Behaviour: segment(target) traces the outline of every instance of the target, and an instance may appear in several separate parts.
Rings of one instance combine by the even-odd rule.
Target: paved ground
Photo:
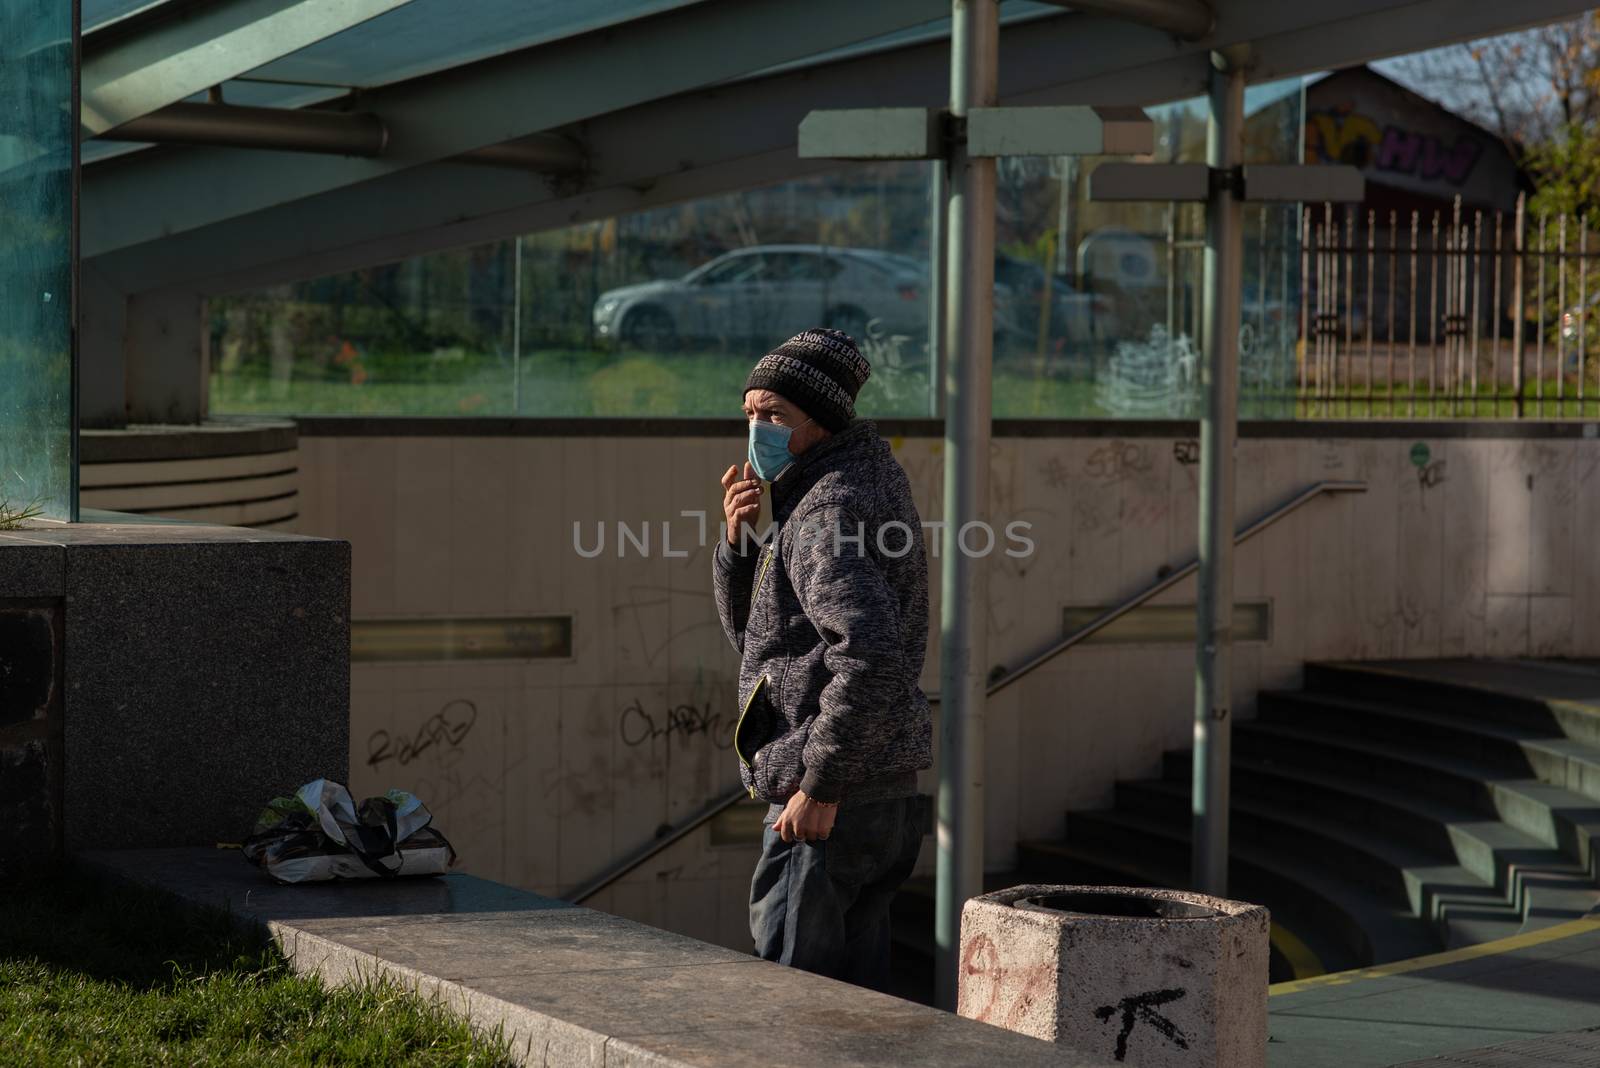
[[[1512,1042],[1496,1046],[1407,1063],[1395,1068],[1504,1068],[1511,1065],[1558,1065],[1564,1068],[1580,1068],[1584,1066],[1600,1066],[1600,1034],[1592,1029]]]
[[[1277,985],[1270,1000],[1269,1068],[1380,1068],[1419,1061],[1439,1065],[1600,1065],[1591,1040],[1555,1034],[1600,1026],[1600,917],[1591,917],[1498,941],[1374,968]],[[1570,1043],[1566,1058],[1517,1051],[1566,1047],[1537,1044],[1547,1036]],[[1511,1055],[1489,1054],[1482,1048],[1514,1042]]]

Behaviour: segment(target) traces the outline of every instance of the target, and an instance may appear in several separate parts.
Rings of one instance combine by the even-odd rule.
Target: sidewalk
[[[1386,1068],[1452,1053],[1441,1065],[1542,1063],[1527,1042],[1563,1033],[1600,1026],[1600,916],[1591,916],[1544,929],[1431,956],[1277,985],[1269,1001],[1269,1068]],[[1513,1059],[1497,1059],[1482,1048],[1512,1043]],[[1574,1054],[1591,1049],[1586,1045],[1569,1045]]]

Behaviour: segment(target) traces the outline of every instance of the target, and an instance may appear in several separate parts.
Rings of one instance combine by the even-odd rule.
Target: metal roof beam
[[[397,8],[411,0],[224,0],[215,3],[178,5],[170,16],[140,24],[130,31],[111,30],[87,35],[83,43],[80,125],[83,137],[97,136]]]
[[[158,144],[184,144],[371,157],[381,156],[388,143],[388,129],[377,115],[316,108],[297,109],[180,103],[127,123],[116,131],[120,138]],[[581,170],[586,164],[581,146],[567,138],[549,134],[537,134],[496,145],[488,146],[454,157],[454,161],[510,167],[547,173],[568,173]]]
[[[118,127],[116,139],[163,144],[187,144],[319,153],[373,157],[381,154],[389,136],[380,118],[369,113],[352,113],[328,110],[255,107],[215,103],[177,103]]]
[[[931,21],[947,10],[942,0],[809,0],[741,0],[737,3],[700,3],[365,93],[362,106],[381,116],[393,135],[388,151],[379,159],[265,155],[217,148],[189,149],[177,155],[154,150],[109,160],[85,173],[82,203],[83,255],[92,256],[198,228],[621,109]]]

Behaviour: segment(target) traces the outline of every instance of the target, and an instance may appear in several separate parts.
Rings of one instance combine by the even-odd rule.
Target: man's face
[[[755,389],[744,394],[743,409],[747,421],[758,419],[794,429],[807,421],[808,417],[796,405],[774,392],[764,389]]]
[[[826,436],[826,432],[799,407],[775,392],[764,389],[753,389],[744,395],[743,408],[747,421],[758,419],[791,428],[794,432],[790,438],[789,452],[797,456]]]

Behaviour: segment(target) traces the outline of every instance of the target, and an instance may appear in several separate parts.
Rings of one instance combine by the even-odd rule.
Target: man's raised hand
[[[748,461],[743,465],[742,477],[738,465],[730,466],[721,478],[721,484],[724,489],[724,509],[728,544],[737,546],[743,530],[753,526],[758,516],[760,505],[761,488],[752,466]]]

